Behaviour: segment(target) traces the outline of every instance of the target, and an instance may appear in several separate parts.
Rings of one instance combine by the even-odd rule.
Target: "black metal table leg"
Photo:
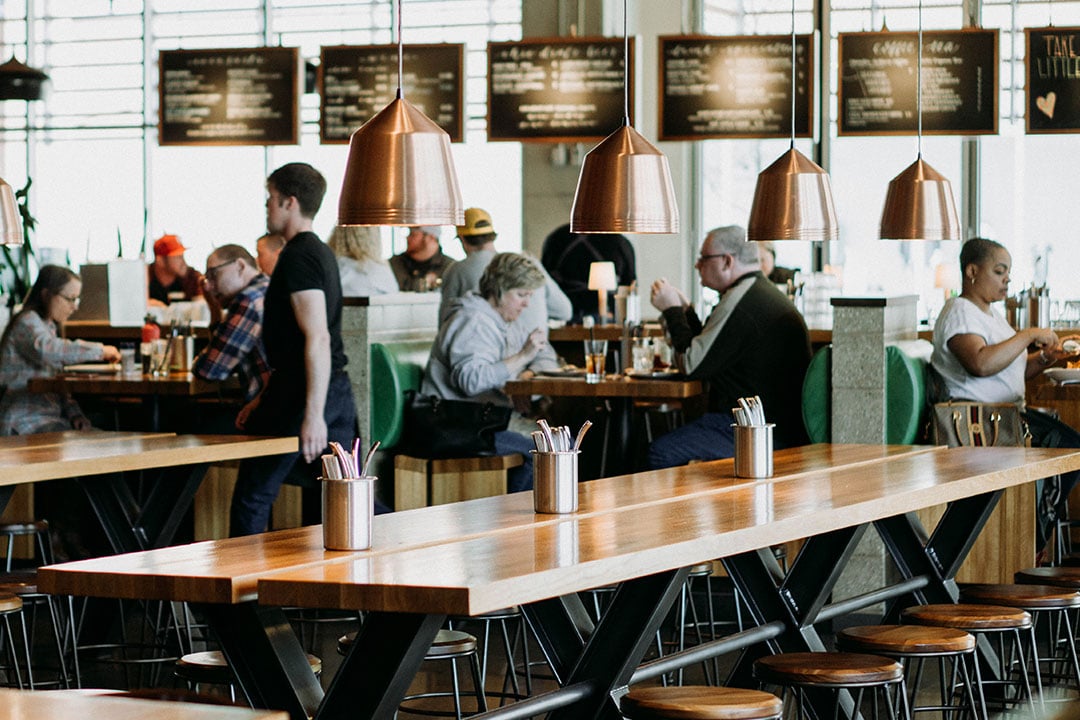
[[[392,720],[446,616],[380,612],[368,614],[350,651],[328,689],[326,698],[314,716],[316,720]]]
[[[307,720],[312,717],[323,698],[322,688],[310,667],[306,655],[282,611],[278,608],[260,606],[253,601],[234,605],[194,604],[201,611],[219,640],[242,694],[254,708],[284,710],[295,720]]]
[[[522,610],[534,633],[549,665],[552,669],[559,684],[564,685],[576,660],[580,657],[586,638],[594,632],[594,625],[579,596],[573,595],[555,598],[524,606]]]
[[[616,705],[615,693],[624,688],[650,645],[672,604],[677,600],[688,573],[687,567],[627,581],[619,586],[606,611],[588,640],[580,657],[573,667],[564,684],[589,683],[594,690],[571,706],[552,711],[547,720],[585,720],[592,718],[618,719],[622,717]]]

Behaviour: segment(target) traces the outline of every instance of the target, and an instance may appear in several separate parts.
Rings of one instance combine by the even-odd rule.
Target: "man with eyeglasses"
[[[260,393],[271,373],[262,340],[264,305],[269,279],[266,275],[260,272],[252,255],[240,245],[230,244],[218,248],[209,255],[204,279],[204,294],[211,309],[211,333],[208,345],[195,359],[192,369],[193,374],[204,379],[218,381],[224,380],[234,373],[238,374],[245,390],[245,402],[249,403]],[[246,406],[236,421],[241,424],[250,409]]]
[[[688,378],[708,381],[708,412],[702,417],[657,439],[649,448],[649,464],[654,468],[678,466],[695,459],[710,460],[734,456],[732,407],[738,407],[738,398],[760,396],[768,423],[775,423],[774,442],[778,449],[807,443],[801,412],[801,386],[811,355],[808,331],[802,317],[793,304],[762,274],[756,243],[747,242],[744,229],[735,225],[712,229],[702,245],[696,265],[703,286],[720,292],[720,298],[703,325],[685,295],[662,278],[652,283],[651,302],[662,314],[673,344]]]

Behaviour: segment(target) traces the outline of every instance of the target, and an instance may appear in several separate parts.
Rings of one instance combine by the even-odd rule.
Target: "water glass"
[[[650,338],[635,338],[631,349],[632,355],[632,367],[635,372],[649,372],[653,370],[654,364],[654,349]]]
[[[169,371],[167,354],[169,345],[167,339],[161,338],[152,341],[151,348],[151,371],[154,376],[163,376],[168,375]]]
[[[135,349],[131,347],[120,348],[120,367],[122,375],[131,375],[136,372],[135,355]]]
[[[588,339],[584,341],[584,346],[586,377],[586,382],[592,384],[602,382],[606,369],[607,340],[600,340]]]

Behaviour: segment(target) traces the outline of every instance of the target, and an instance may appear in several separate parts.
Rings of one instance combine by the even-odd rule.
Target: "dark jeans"
[[[267,527],[272,506],[283,483],[288,479],[295,484],[313,488],[316,492],[304,492],[304,524],[317,523],[321,512],[316,482],[321,473],[321,459],[309,464],[304,462],[299,452],[263,457],[241,461],[237,483],[232,500],[230,523],[230,535],[235,537],[263,532]],[[272,386],[267,389],[259,406],[249,419],[246,432],[258,435],[298,435],[303,419],[303,396],[293,391],[277,392]],[[330,381],[324,413],[328,431],[328,441],[336,441],[349,449],[356,434],[356,412],[348,375],[343,371],[333,374]]]
[[[507,476],[508,492],[512,493],[533,490],[533,459],[530,451],[535,449],[535,445],[531,438],[519,433],[510,431],[501,431],[494,434],[496,455],[504,455],[514,453],[520,453],[524,459],[524,464],[509,470]]]

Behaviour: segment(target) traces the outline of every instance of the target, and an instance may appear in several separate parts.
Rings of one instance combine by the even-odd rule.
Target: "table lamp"
[[[588,283],[588,289],[598,291],[598,318],[601,324],[605,323],[608,319],[607,292],[617,289],[617,282],[614,261],[591,262]]]

